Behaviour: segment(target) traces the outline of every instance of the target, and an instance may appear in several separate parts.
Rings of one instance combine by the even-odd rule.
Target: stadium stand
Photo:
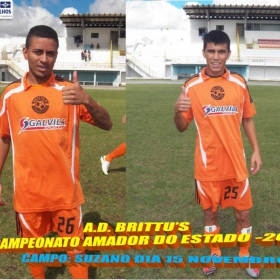
[[[121,14],[107,15],[83,14],[81,15],[59,15],[65,26],[65,37],[59,37],[59,52],[54,69],[55,73],[71,80],[73,70],[79,70],[79,78],[82,84],[98,85],[103,84],[116,86],[125,85],[125,60],[126,53],[125,48],[125,15]],[[10,82],[23,76],[28,69],[28,65],[23,56],[22,50],[25,45],[25,37],[15,37],[11,38],[1,38],[0,43],[0,82]],[[81,52],[85,50],[90,52],[90,59],[82,60]],[[101,21],[107,25],[100,27],[94,29],[94,24]],[[79,39],[79,45],[77,42],[77,37],[72,34],[83,34]],[[92,36],[93,32],[97,38],[95,42]],[[75,26],[72,26],[72,22],[75,22]]]
[[[182,77],[184,78],[199,72],[201,68],[205,65],[205,60],[201,54],[202,48],[202,34],[201,30],[208,31],[217,29],[225,31],[229,35],[231,42],[231,56],[227,63],[228,70],[238,72],[248,80],[280,80],[280,26],[279,22],[280,18],[280,6],[252,5],[208,5],[186,4],[183,8],[189,20],[190,30],[155,29],[153,30],[128,30],[127,55],[127,78],[166,78],[175,80]]]
[[[259,48],[280,48],[280,39],[258,39],[258,42]]]

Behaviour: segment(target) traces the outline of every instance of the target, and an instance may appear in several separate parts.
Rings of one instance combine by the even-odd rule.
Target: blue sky
[[[167,2],[174,6],[178,8],[183,8],[181,7],[185,5],[189,2],[196,2],[200,4],[211,4],[209,5],[213,4],[213,0],[204,0],[206,1],[198,0],[188,1],[184,0],[184,1],[171,0],[167,0]],[[149,0],[144,0],[147,1],[151,1]],[[155,1],[157,0],[153,0]]]
[[[182,7],[187,4],[192,5],[190,4],[219,5],[248,5],[280,5],[280,0],[235,0],[234,2],[227,0],[182,0],[184,1],[172,0],[126,0],[126,23],[127,29],[160,29],[164,28],[175,29],[184,29],[189,30],[190,26],[188,18],[185,13]]]
[[[127,28],[138,29],[170,28],[173,29],[188,29],[189,27],[188,18],[185,13],[182,7],[188,3],[193,4],[213,4],[213,0],[190,0],[192,1],[185,0],[181,1],[173,0],[141,0],[143,1],[135,0],[127,0],[126,5],[126,14]]]
[[[75,0],[48,0],[50,1],[44,0],[23,0],[25,1],[19,0],[14,0],[14,4],[18,5],[19,6],[23,6],[24,4],[28,6],[34,6],[32,7],[40,6],[44,8],[50,12],[52,14],[57,17],[60,15],[64,8],[68,7],[72,7],[76,9],[80,13],[89,13],[89,9],[90,5],[97,1],[93,0],[79,0],[81,1]]]
[[[125,0],[14,0],[13,19],[1,19],[0,24],[0,37],[8,37],[12,36],[21,37],[25,36],[31,27],[42,24],[52,26],[60,36],[64,36],[64,26],[59,18],[59,14],[76,14],[91,13],[89,14],[120,13],[125,14]]]
[[[176,7],[180,9],[183,6],[188,2],[195,2],[201,4],[211,4],[209,5],[213,4],[213,0],[199,0],[195,1],[197,0],[190,1],[184,0],[185,1],[170,0],[166,0],[168,1],[164,1],[162,2],[167,2]],[[149,2],[153,2],[162,1],[160,0],[141,0],[144,1]],[[140,1],[138,0],[127,0],[127,2],[130,1]]]
[[[25,2],[28,6],[40,5],[56,16],[58,16],[62,11],[65,7],[72,7],[78,10],[79,13],[89,13],[89,8],[90,4],[92,4],[96,2],[96,0],[79,0],[81,1],[75,0],[49,0],[51,1],[43,0],[14,0],[14,3],[20,6],[22,4],[21,3]],[[167,0],[167,2],[178,8],[180,8],[188,2],[188,1]],[[196,2],[200,4],[212,4],[214,0],[193,0],[193,2]],[[143,0],[146,1],[159,1],[157,0]],[[126,0],[129,1],[136,1],[134,0]]]
[[[178,8],[180,8],[185,5],[186,5],[187,1],[186,0],[184,1],[168,1],[169,3]],[[196,2],[200,4],[210,4],[210,6],[213,2],[212,0],[206,1],[194,1],[196,0],[192,1],[192,2]]]
[[[125,0],[14,0],[14,18],[10,20],[0,20],[0,37],[19,36],[25,36],[31,27],[41,24],[52,26],[58,33],[60,37],[64,35],[64,27],[59,18],[60,13],[70,14],[77,13],[119,13],[126,14],[127,24],[127,28],[145,29],[160,28],[176,28],[189,29],[189,24],[187,18],[182,8],[186,3],[213,4],[230,4],[229,0],[188,0],[181,1],[175,0]],[[280,0],[235,0],[234,4],[251,4],[279,5]]]

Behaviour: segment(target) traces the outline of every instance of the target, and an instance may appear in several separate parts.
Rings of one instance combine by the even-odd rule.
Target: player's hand
[[[73,86],[65,86],[62,90],[62,97],[64,104],[73,105],[85,104],[88,102],[88,98],[89,96],[80,85],[78,78],[77,71],[74,71],[73,74],[73,82],[74,82]]]
[[[175,104],[174,109],[175,113],[179,112],[183,112],[188,111],[191,106],[191,103],[190,98],[186,97],[185,92],[185,88],[186,87],[182,86],[182,91],[176,103]]]
[[[124,115],[122,119],[122,123],[125,124],[126,124],[126,115]]]
[[[260,153],[259,151],[255,151],[252,155],[251,160],[251,172],[253,175],[257,173],[260,169],[262,165],[262,161],[261,158]]]
[[[5,206],[7,203],[3,201],[2,200],[2,185],[0,182],[0,206]]]

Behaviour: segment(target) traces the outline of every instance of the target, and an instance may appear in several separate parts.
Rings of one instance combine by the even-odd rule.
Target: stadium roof
[[[208,15],[210,19],[237,19],[258,20],[280,20],[280,6],[254,5],[186,5],[182,7],[190,19],[208,19]]]
[[[91,27],[106,28],[119,27],[124,28],[126,27],[125,14],[71,14],[73,15],[67,14],[61,14],[59,17],[66,27],[78,27],[93,28]]]

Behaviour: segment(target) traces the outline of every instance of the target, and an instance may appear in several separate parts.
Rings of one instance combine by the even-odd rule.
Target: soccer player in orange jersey
[[[113,159],[117,158],[118,157],[123,156],[126,152],[126,142],[120,144],[117,148],[112,151],[112,152],[105,156],[103,156],[100,158],[101,166],[102,170],[105,175],[108,175],[108,170],[111,163]],[[122,118],[122,121],[125,125],[126,121],[126,115]]]
[[[233,207],[235,213],[237,234],[244,233],[253,234],[250,219],[250,209],[253,205],[248,177],[240,128],[242,124],[253,150],[251,158],[251,173],[256,175],[262,164],[253,117],[256,111],[245,80],[239,74],[230,72],[225,66],[227,60],[230,56],[230,40],[227,34],[218,30],[213,30],[204,36],[202,53],[207,63],[207,67],[203,68],[201,72],[189,78],[182,87],[182,91],[174,107],[175,114],[174,119],[177,129],[181,132],[186,130],[190,122],[194,120],[197,130],[195,158],[195,174],[197,202],[201,204],[204,214],[205,234],[218,234],[220,229],[217,216],[219,204],[222,208]],[[256,278],[260,275],[258,269],[249,268],[245,269],[252,278]],[[249,246],[240,248],[239,257],[249,256]],[[208,276],[214,273],[216,268],[213,264],[213,267],[203,269],[204,274]],[[220,249],[216,247],[211,247],[211,255],[221,255]]]
[[[26,45],[22,52],[29,65],[29,72],[21,79],[14,82],[6,87],[1,97],[0,110],[0,172],[2,171],[11,142],[13,149],[14,205],[17,215],[17,222],[18,234],[23,237],[41,237],[53,230],[63,237],[70,237],[77,236],[84,239],[81,206],[85,202],[79,179],[79,121],[81,120],[105,130],[111,130],[112,122],[107,111],[89,96],[79,84],[77,72],[73,72],[73,83],[55,75],[52,71],[57,57],[59,44],[56,31],[47,26],[41,25],[30,29],[26,39]],[[73,266],[69,268],[73,278],[80,279],[88,278],[88,268],[81,266]],[[40,279],[45,278],[44,268],[39,266],[28,266],[34,278]],[[66,253],[73,258],[78,251],[70,251]],[[0,206],[6,205],[1,199],[2,184],[0,190]]]

